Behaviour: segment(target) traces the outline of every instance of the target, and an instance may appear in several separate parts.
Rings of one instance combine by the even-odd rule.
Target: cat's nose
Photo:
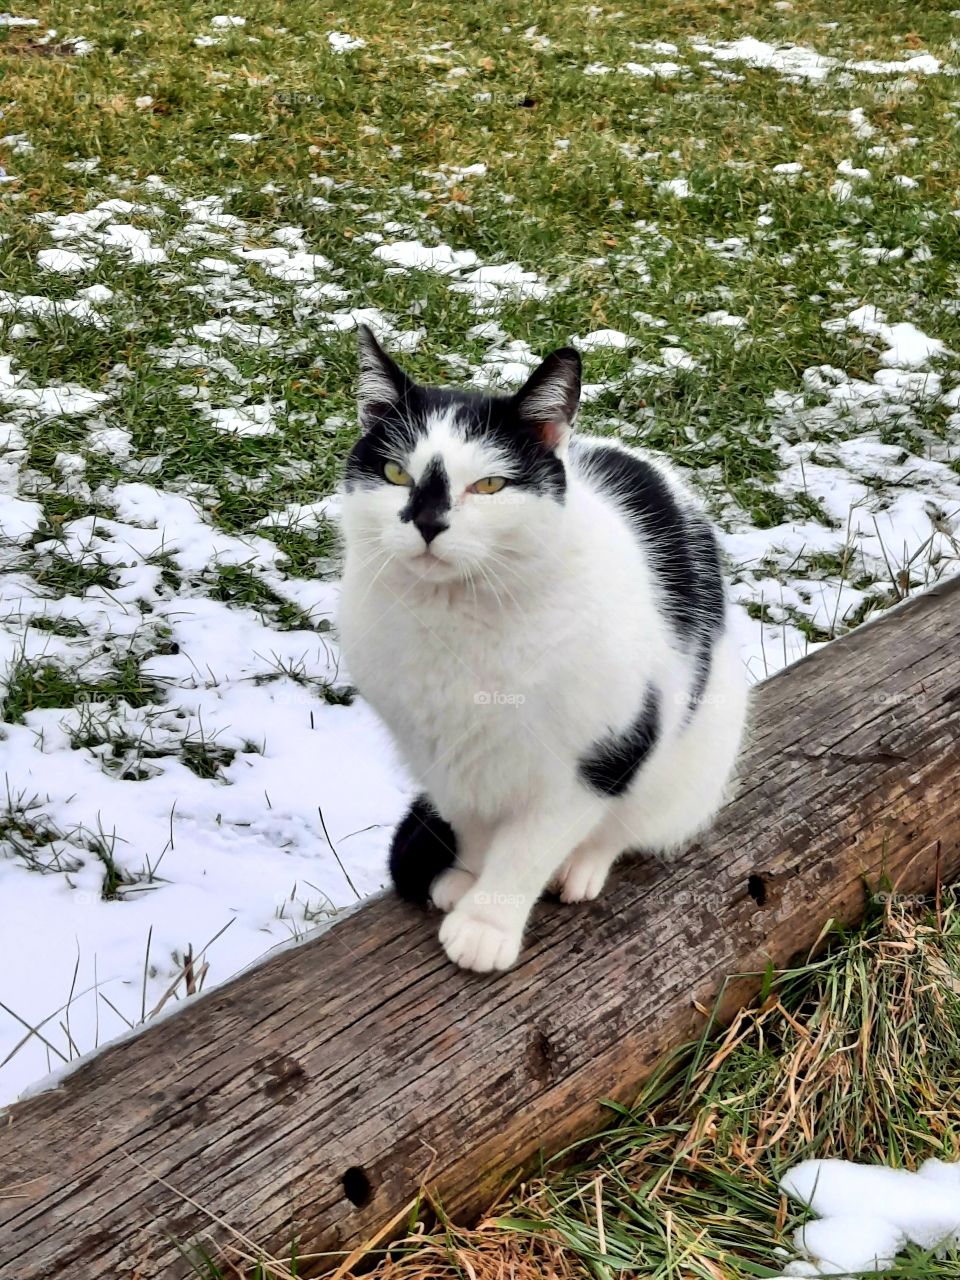
[[[428,546],[439,534],[448,528],[448,525],[444,522],[424,516],[423,518],[415,519],[413,522],[421,534],[425,542]]]

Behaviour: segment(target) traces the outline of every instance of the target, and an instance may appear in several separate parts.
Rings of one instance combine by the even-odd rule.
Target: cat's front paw
[[[453,867],[442,872],[434,881],[430,890],[430,897],[435,906],[445,912],[451,911],[465,894],[475,883],[476,877],[469,870]]]
[[[459,905],[447,915],[440,929],[439,938],[449,958],[460,967],[478,972],[491,972],[510,968],[518,958],[522,941],[522,931],[493,922],[479,914],[471,906]]]

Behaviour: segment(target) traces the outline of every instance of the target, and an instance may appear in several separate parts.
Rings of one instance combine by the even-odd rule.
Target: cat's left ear
[[[357,387],[358,412],[361,424],[366,427],[377,414],[385,412],[397,405],[405,403],[413,389],[413,383],[381,346],[368,326],[361,324],[358,328],[358,354],[359,376]]]
[[[543,444],[552,450],[566,443],[579,406],[581,387],[581,361],[579,353],[574,348],[566,347],[552,352],[534,372],[513,398],[514,409],[521,422],[534,430]]]

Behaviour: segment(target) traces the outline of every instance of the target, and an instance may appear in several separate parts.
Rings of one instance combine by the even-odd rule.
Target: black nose
[[[423,518],[415,519],[413,522],[421,534],[427,546],[442,532],[448,528],[447,523],[424,516]]]

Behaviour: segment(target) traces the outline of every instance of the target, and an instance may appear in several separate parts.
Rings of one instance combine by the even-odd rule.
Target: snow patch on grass
[[[795,1231],[794,1244],[802,1257],[784,1267],[783,1276],[851,1275],[891,1269],[897,1254],[910,1243],[930,1251],[953,1248],[960,1244],[960,1166],[932,1158],[925,1161],[917,1171],[865,1165],[837,1159],[803,1161],[781,1178],[781,1191],[818,1214],[818,1218]]]

